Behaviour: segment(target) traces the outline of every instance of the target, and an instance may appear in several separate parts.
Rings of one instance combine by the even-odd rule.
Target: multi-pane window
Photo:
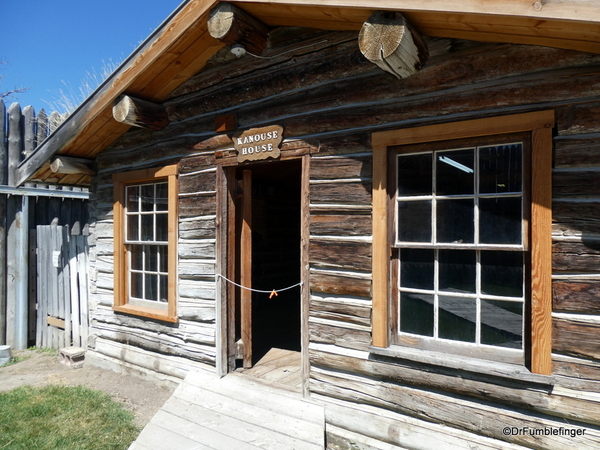
[[[120,312],[173,322],[177,321],[176,295],[177,243],[177,165],[114,174],[113,179],[115,186],[114,218],[115,294],[114,310]]]
[[[395,229],[397,300],[397,331],[400,336],[418,336],[426,338],[523,350],[525,290],[525,254],[527,243],[525,203],[527,199],[524,180],[524,150],[521,141],[454,148],[449,147],[396,155]]]
[[[126,245],[129,265],[129,302],[144,301],[156,302],[166,305],[168,297],[168,182],[161,182],[126,186],[127,205],[126,210]]]

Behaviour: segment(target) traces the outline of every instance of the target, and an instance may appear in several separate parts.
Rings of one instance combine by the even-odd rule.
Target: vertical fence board
[[[73,346],[83,346],[81,331],[81,325],[80,310],[79,306],[80,302],[80,298],[78,285],[77,260],[77,239],[79,236],[75,235],[71,235],[69,241],[69,256],[68,261],[70,273],[71,299],[71,308],[72,334]]]
[[[0,345],[6,344],[6,280],[5,276],[6,272],[6,215],[7,195],[0,193]],[[5,185],[7,181],[7,164],[8,158],[6,140],[6,108],[4,103],[0,98],[0,185]]]
[[[87,340],[89,331],[88,298],[89,287],[88,278],[88,258],[89,252],[87,236],[83,235],[79,235],[77,238],[77,253],[78,271],[80,302],[81,333],[84,346],[87,345]]]
[[[36,229],[29,229],[28,252],[28,316],[28,347],[30,342],[35,342],[36,338],[37,312],[37,263],[36,250],[37,246]],[[30,211],[34,209],[30,207]],[[30,221],[32,214],[30,214]]]
[[[36,125],[35,112],[33,106],[26,106],[23,110],[22,114],[23,116],[23,135],[24,139],[23,148],[23,153],[22,158],[30,155],[34,151],[36,144]]]
[[[21,159],[21,155],[23,150],[23,133],[21,107],[18,103],[13,103],[8,110],[8,185],[12,186],[16,186],[16,169]]]
[[[39,112],[36,119],[37,124],[36,135],[36,141],[37,147],[44,141],[48,134],[48,118],[46,113],[43,107]]]

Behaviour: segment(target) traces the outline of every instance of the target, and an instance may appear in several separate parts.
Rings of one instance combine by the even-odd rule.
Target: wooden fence
[[[45,298],[38,299],[38,294],[44,294],[43,290],[38,289],[38,266],[36,253],[44,252],[44,245],[50,245],[50,241],[36,237],[38,226],[68,226],[70,236],[80,236],[72,241],[87,239],[87,192],[81,188],[31,184],[20,187],[15,186],[15,173],[19,163],[44,141],[59,122],[56,112],[48,116],[42,110],[37,116],[31,105],[22,109],[18,103],[14,103],[7,109],[0,99],[0,344],[7,344],[16,350],[37,344],[38,310],[44,302]],[[79,265],[80,256],[76,256],[77,267],[87,274],[87,267]],[[79,282],[78,293],[87,287],[86,282]],[[44,346],[49,346],[48,342],[53,342],[52,346],[61,345],[57,341],[42,341]],[[87,244],[81,244],[81,249],[87,249]],[[70,345],[66,337],[63,344]],[[81,345],[81,330],[78,338]]]
[[[48,225],[50,226],[37,226],[37,313],[36,346],[42,348],[61,348],[72,345],[83,347],[87,346],[88,326],[88,284],[87,267],[88,261],[87,236],[70,234],[69,226]]]

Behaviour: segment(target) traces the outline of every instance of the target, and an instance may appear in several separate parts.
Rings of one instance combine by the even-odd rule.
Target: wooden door
[[[240,285],[244,287],[240,291],[241,337],[243,348],[243,367],[248,368],[252,367],[252,291],[250,290],[252,287],[252,172],[244,169],[242,181],[242,218],[240,242]]]

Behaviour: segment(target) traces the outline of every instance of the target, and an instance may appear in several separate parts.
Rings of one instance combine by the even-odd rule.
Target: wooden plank
[[[388,323],[390,310],[388,305],[389,291],[390,257],[390,247],[388,233],[388,220],[387,167],[387,149],[386,145],[374,146],[373,153],[373,209],[372,218],[373,244],[372,263],[373,285],[373,333],[372,344],[377,347],[387,347],[389,342],[388,329]]]
[[[309,228],[310,220],[310,174],[312,161],[310,155],[306,155],[302,157],[301,181],[300,230],[301,249],[300,274],[302,284],[300,297],[301,301],[301,369],[302,388],[303,396],[307,398],[310,394],[309,389],[310,365],[308,350],[310,343],[309,331],[310,303],[310,232]]]
[[[63,329],[64,330],[66,326],[66,324],[65,320],[60,318],[49,316],[47,316],[47,324],[54,327]],[[64,345],[60,344],[59,345],[59,346],[64,347]]]
[[[158,450],[164,447],[164,443],[168,442],[169,445],[180,450],[210,450],[210,447],[201,445],[198,441],[181,435],[167,428],[161,426],[152,422],[150,422],[136,440],[135,443],[152,450]]]
[[[600,336],[600,324],[592,322],[588,323],[575,320],[569,320],[566,318],[554,318],[552,326],[553,350],[558,353],[579,357],[597,360],[600,359],[600,351],[597,344]]]
[[[561,241],[563,240],[555,240],[552,244],[552,255],[551,257],[553,269],[555,273],[564,272],[570,272],[589,273],[594,274],[599,272],[600,260],[600,241],[593,239],[586,239],[585,237]]]
[[[581,313],[600,314],[600,279],[582,279],[578,278],[569,280],[553,280],[552,284],[553,290],[553,310],[566,312]]]
[[[7,138],[8,146],[8,164],[7,168],[8,172],[7,184],[10,186],[17,186],[17,168],[21,160],[23,148],[23,127],[21,109],[19,103],[13,103],[8,109],[8,116],[7,120],[8,126],[8,134]]]
[[[243,364],[244,368],[250,368],[252,365],[252,293],[250,290],[252,287],[252,172],[249,170],[243,170],[243,197],[241,235],[240,249],[241,253],[240,260],[240,283],[244,288],[240,291],[241,301],[241,338],[244,345]]]
[[[80,304],[80,299],[78,282],[77,263],[77,245],[76,241],[77,235],[71,235],[68,244],[68,265],[70,276],[70,294],[72,330],[72,338],[74,346],[83,347],[87,345],[81,340]]]
[[[323,272],[311,271],[310,276],[310,287],[311,291],[331,294],[346,295],[364,297],[371,297],[371,279],[363,277],[357,277],[356,274],[340,272]]]
[[[537,128],[532,131],[532,141],[531,212],[531,250],[532,254],[531,277],[531,370],[535,373],[548,375],[552,373],[551,353],[552,349],[552,321],[551,317],[552,305],[552,205],[552,127]]]
[[[320,214],[316,210],[310,217],[310,234],[317,237],[322,235],[329,236],[370,236],[372,231],[372,219],[369,211],[363,211],[365,214]]]
[[[23,156],[26,157],[31,154],[34,150],[36,146],[36,132],[35,134],[36,121],[34,108],[31,106],[27,106],[22,110],[23,120]]]
[[[311,266],[317,268],[321,267],[325,268],[344,269],[362,271],[367,273],[371,271],[372,261],[371,254],[372,250],[372,246],[371,242],[358,242],[342,240],[312,238],[310,242],[309,255]]]

